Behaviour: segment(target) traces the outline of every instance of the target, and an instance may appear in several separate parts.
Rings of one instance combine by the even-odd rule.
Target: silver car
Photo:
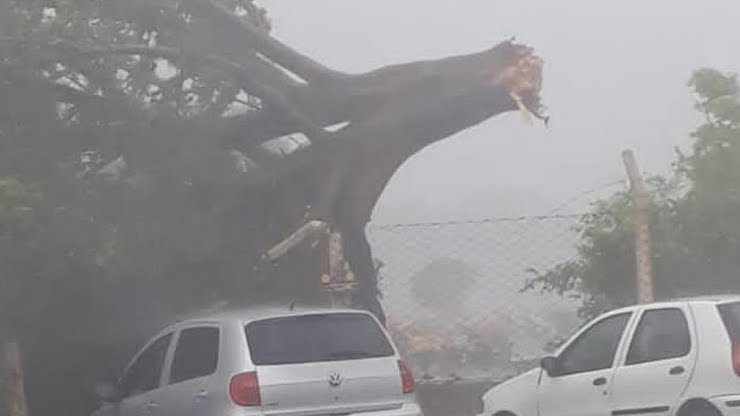
[[[327,310],[293,311],[272,309],[258,311],[238,312],[184,321],[161,331],[132,360],[117,383],[99,387],[98,392],[104,403],[93,416],[249,416],[253,415],[318,416],[358,415],[365,416],[422,416],[415,398],[415,384],[412,374],[399,357],[397,350],[377,320],[369,313],[351,310]]]

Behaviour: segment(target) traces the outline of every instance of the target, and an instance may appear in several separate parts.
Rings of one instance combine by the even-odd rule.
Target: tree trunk
[[[10,341],[5,344],[5,368],[7,372],[7,394],[8,416],[28,416],[24,382],[24,376],[20,346],[17,341]]]

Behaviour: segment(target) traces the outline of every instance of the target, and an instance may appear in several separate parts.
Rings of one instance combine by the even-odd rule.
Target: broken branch
[[[275,262],[284,255],[307,239],[329,230],[329,224],[326,222],[318,220],[314,220],[306,223],[292,234],[274,246],[263,255],[263,261]]]
[[[197,9],[212,18],[215,25],[221,24],[235,28],[240,32],[247,35],[239,38],[253,45],[255,49],[275,62],[293,72],[304,79],[309,83],[320,83],[346,77],[346,74],[330,69],[293,49],[264,33],[245,20],[235,15],[223,5],[213,0],[201,0],[194,3]]]

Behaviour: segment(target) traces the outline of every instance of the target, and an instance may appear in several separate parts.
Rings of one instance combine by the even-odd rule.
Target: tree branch
[[[55,97],[57,101],[77,105],[98,104],[106,100],[104,97],[93,94],[47,80],[39,80],[39,82],[46,84],[55,91]]]
[[[81,48],[74,45],[56,43],[58,44],[52,46],[59,46],[60,50],[65,49],[69,52],[70,48],[76,52],[72,55],[65,54],[55,59],[48,58],[42,61],[49,64],[57,59],[67,60],[82,57],[91,57],[110,54],[127,54],[166,58],[174,61],[183,58],[192,62],[207,64],[232,76],[245,86],[246,90],[258,96],[276,111],[282,114],[291,122],[299,126],[299,130],[316,142],[328,142],[333,136],[327,132],[295,108],[287,98],[277,89],[254,78],[248,68],[244,68],[239,65],[221,57],[211,55],[207,56],[198,56],[187,54],[177,48],[163,47],[151,47],[144,45],[117,45],[105,47]]]
[[[215,133],[221,139],[240,149],[247,149],[274,138],[283,136],[300,130],[300,125],[291,120],[284,115],[270,108],[263,108],[259,110],[251,111],[241,115],[223,119]]]
[[[309,83],[322,83],[347,77],[349,75],[328,68],[282,43],[256,28],[248,22],[236,16],[224,6],[213,0],[195,0],[196,9],[207,15],[213,20],[213,24],[233,28],[245,36],[239,40],[250,44],[255,49],[275,62],[293,72],[304,79]]]

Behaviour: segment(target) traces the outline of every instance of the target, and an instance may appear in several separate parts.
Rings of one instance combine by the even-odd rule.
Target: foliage
[[[737,76],[724,74],[712,69],[702,69],[695,72],[689,83],[695,95],[697,110],[703,114],[705,122],[692,133],[693,144],[689,154],[678,152],[672,175],[667,178],[654,177],[648,182],[651,193],[651,232],[652,236],[655,295],[660,299],[684,296],[740,291],[740,258],[737,254],[740,250],[740,96]],[[634,303],[636,298],[633,217],[633,208],[629,192],[621,191],[604,200],[596,202],[590,212],[582,217],[577,229],[581,236],[577,257],[542,273],[535,272],[526,289],[537,289],[582,299],[581,314],[585,319],[612,307]]]
[[[303,285],[279,279],[269,282],[249,275],[266,242],[285,232],[276,212],[269,210],[270,192],[246,190],[242,184],[244,154],[203,133],[218,123],[260,107],[260,99],[243,91],[229,75],[187,57],[117,52],[134,44],[152,48],[216,48],[196,43],[207,24],[170,2],[59,0],[53,2],[0,0],[0,265],[0,338],[19,338],[24,349],[31,413],[85,414],[91,409],[92,382],[111,378],[144,337],[177,314],[210,305],[217,300],[243,301],[280,293],[313,295],[306,287],[312,282],[301,275]],[[222,3],[261,30],[270,30],[265,13],[248,0]]]

